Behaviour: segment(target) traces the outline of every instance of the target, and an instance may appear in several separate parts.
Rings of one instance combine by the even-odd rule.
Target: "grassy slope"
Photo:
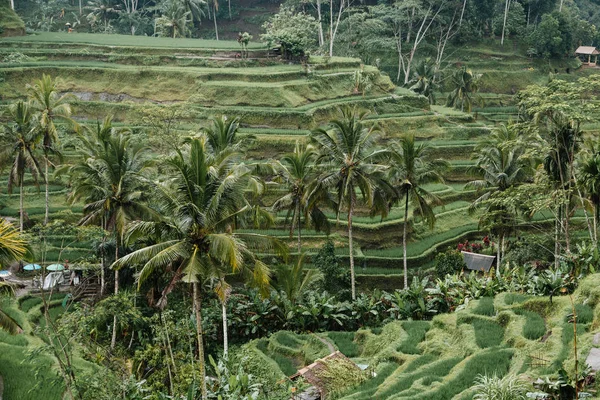
[[[176,39],[164,37],[157,38],[153,37],[122,35],[105,35],[82,33],[70,34],[63,32],[46,32],[38,34],[20,37],[3,38],[3,41],[15,43],[30,43],[77,44],[81,44],[107,46],[154,48],[193,49],[210,49],[233,50],[241,50],[240,44],[235,41],[196,39]],[[248,47],[251,49],[264,49],[265,45],[259,42],[251,42]]]
[[[10,8],[10,2],[7,0],[0,0],[0,38],[2,35],[2,30],[9,31],[22,31],[24,34],[24,24],[20,17]]]
[[[341,351],[358,363],[367,364],[377,373],[377,377],[367,381],[358,387],[349,390],[340,398],[350,400],[373,398],[380,399],[420,399],[435,400],[470,399],[474,393],[469,390],[478,374],[522,374],[530,379],[553,374],[563,365],[571,375],[574,369],[573,326],[565,321],[571,310],[569,297],[554,297],[552,304],[547,297],[530,297],[517,294],[503,293],[492,299],[473,301],[462,311],[435,317],[431,322],[417,321],[392,322],[375,332],[367,329],[356,332],[330,332],[322,335]],[[585,359],[592,346],[593,328],[600,324],[600,273],[584,278],[573,297],[579,306],[578,347],[579,360]],[[299,359],[293,354],[310,353],[302,336],[285,332],[285,338],[294,350],[271,351],[278,346],[267,346],[269,350],[264,353],[265,345],[257,340],[246,346],[284,367],[277,370],[281,378],[298,368]],[[532,336],[531,325],[537,325],[537,331],[553,331],[544,343],[539,341],[539,332]],[[542,355],[546,365],[531,366],[532,357]],[[261,339],[267,343],[280,341],[282,331],[267,339]],[[312,354],[318,354],[322,344],[315,342]]]
[[[499,121],[508,119],[516,111],[507,94],[484,93],[486,104],[476,110],[479,120],[468,114],[441,106],[427,107],[420,98],[403,88],[395,88],[396,99],[382,93],[391,87],[386,77],[381,78],[382,92],[352,97],[350,75],[358,60],[313,58],[313,77],[307,80],[302,66],[282,64],[259,67],[245,67],[239,63],[220,63],[203,66],[145,65],[142,59],[157,49],[187,52],[184,48],[207,49],[217,45],[223,50],[237,46],[236,42],[148,38],[111,35],[76,35],[46,33],[41,35],[0,40],[0,49],[3,53],[27,49],[44,54],[26,63],[2,66],[6,81],[0,84],[0,95],[10,98],[23,95],[26,84],[44,72],[62,76],[62,90],[92,94],[92,101],[77,101],[74,105],[76,118],[91,121],[113,111],[123,128],[135,123],[137,129],[147,129],[140,125],[140,111],[149,106],[141,101],[179,102],[185,110],[185,121],[178,132],[186,134],[205,124],[208,115],[241,115],[245,133],[257,135],[257,143],[249,153],[250,157],[261,159],[277,158],[284,152],[291,151],[296,140],[306,141],[308,130],[336,116],[337,106],[355,105],[371,111],[368,122],[379,125],[391,139],[407,132],[429,142],[434,148],[434,155],[449,160],[453,167],[446,185],[433,185],[428,188],[444,200],[445,207],[436,209],[438,221],[432,232],[417,220],[411,225],[408,249],[411,268],[429,262],[434,252],[465,238],[476,238],[478,216],[467,214],[467,206],[476,194],[464,190],[464,182],[473,178],[468,172],[473,163],[470,154],[478,141],[488,135],[491,127]],[[366,212],[358,212],[355,221],[356,249],[363,266],[358,273],[369,274],[372,267],[379,273],[385,268],[397,273],[402,253],[400,238],[403,213],[398,207],[383,221],[369,218]],[[531,62],[511,49],[482,46],[468,49],[464,55],[470,67],[490,72],[493,65],[501,65],[505,74],[517,74]],[[57,181],[53,186],[52,218],[76,220],[82,206],[69,207],[64,200],[65,191]],[[68,54],[79,54],[103,45],[114,56],[128,56],[133,48],[108,46],[138,44],[135,63],[123,63],[123,59],[95,61],[100,53],[90,53],[90,59],[83,61],[72,59]],[[26,200],[27,211],[34,219],[40,219],[44,200],[31,188]],[[18,196],[6,196],[4,188],[0,188],[0,204],[4,203],[3,215],[17,216]],[[335,240],[341,256],[348,258],[344,219],[336,225]],[[312,237],[305,239],[305,250],[312,252],[324,241],[324,234],[311,233]],[[88,253],[82,247],[64,252],[64,257],[74,260]],[[512,82],[499,78],[497,92],[510,92]],[[44,58],[54,50],[46,45],[61,45],[59,58],[50,60]],[[58,256],[61,240],[55,240],[49,258]],[[541,82],[547,79],[546,75],[536,70],[527,72]],[[161,144],[150,136],[139,136],[155,147]],[[279,193],[271,192],[266,200],[266,205],[275,200]],[[286,240],[287,232],[280,230],[273,232]],[[373,67],[367,67],[368,71],[377,72]],[[329,213],[330,219],[335,220],[335,214]],[[288,241],[293,251],[293,240]]]

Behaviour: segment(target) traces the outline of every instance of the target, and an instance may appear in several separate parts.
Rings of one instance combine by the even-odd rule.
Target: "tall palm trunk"
[[[20,232],[22,233],[24,229],[24,203],[23,182],[24,178],[25,177],[21,176],[20,181],[20,213],[19,211],[20,219]]]
[[[498,236],[497,251],[497,263],[496,268],[498,273],[499,273],[501,264],[501,242],[500,235]]]
[[[405,198],[404,220],[403,235],[403,261],[404,283],[404,289],[408,289],[408,280],[407,257],[407,231],[408,215],[408,211],[409,193],[407,190]]]
[[[350,263],[351,281],[351,286],[352,300],[356,299],[355,281],[354,260],[353,249],[352,226],[352,220],[354,204],[354,200],[352,194],[350,196],[350,203],[348,209],[348,226],[349,248]]]
[[[205,368],[205,359],[203,343],[203,332],[202,328],[201,307],[199,284],[198,282],[194,282],[193,287],[194,309],[196,321],[197,336],[198,348],[198,354],[202,384],[201,390],[202,392],[202,399],[205,400],[208,398],[207,393],[206,377]]]
[[[105,219],[106,218],[102,217],[102,237],[101,264],[101,273],[100,292],[100,296],[101,298],[104,294],[105,286],[105,277],[106,257],[105,253],[106,243],[106,238]]]
[[[217,22],[217,10],[215,9],[213,13],[213,18],[215,30],[216,39],[218,42],[219,38]]]
[[[226,299],[225,299],[221,302],[222,308],[222,314],[223,334],[223,338],[224,344],[223,342],[224,352],[224,358],[227,358],[228,354],[228,335],[227,318]]]
[[[44,225],[48,225],[49,213],[49,176],[48,172],[49,166],[49,161],[47,153],[45,156],[45,214]]]
[[[14,10],[15,6],[14,8],[14,0],[10,0],[10,5],[12,10]]]
[[[296,209],[297,215],[298,230],[297,245],[298,252],[300,255],[302,251],[301,240],[301,219],[299,201],[297,205],[297,211]]]
[[[113,328],[111,342],[111,350],[115,349],[116,344],[117,324],[117,316],[115,313],[113,320]],[[114,294],[117,295],[119,291],[119,270],[115,268],[115,281]],[[115,263],[118,259],[119,251],[119,245],[118,232],[116,235],[116,239],[115,246],[116,244],[115,253]]]

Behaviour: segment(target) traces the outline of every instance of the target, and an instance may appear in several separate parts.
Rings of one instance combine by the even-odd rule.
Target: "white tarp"
[[[480,271],[489,272],[493,262],[496,257],[471,252],[461,251],[463,255],[465,263],[468,269],[476,271]]]
[[[51,272],[46,275],[43,286],[44,291],[45,290],[49,290],[58,285],[64,282],[63,272]]]

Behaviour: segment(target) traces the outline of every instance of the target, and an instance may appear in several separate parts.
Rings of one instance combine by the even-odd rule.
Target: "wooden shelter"
[[[594,46],[579,46],[575,52],[575,54],[581,58],[584,65],[592,66],[596,66],[598,57],[600,53]],[[594,57],[594,61],[592,63],[592,56]],[[587,63],[585,60],[587,55]]]

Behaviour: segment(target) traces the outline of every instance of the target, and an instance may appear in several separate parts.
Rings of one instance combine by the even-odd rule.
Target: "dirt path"
[[[331,354],[332,354],[337,351],[336,350],[333,344],[327,340],[315,334],[313,335],[316,337],[323,343],[327,346],[330,353]]]

